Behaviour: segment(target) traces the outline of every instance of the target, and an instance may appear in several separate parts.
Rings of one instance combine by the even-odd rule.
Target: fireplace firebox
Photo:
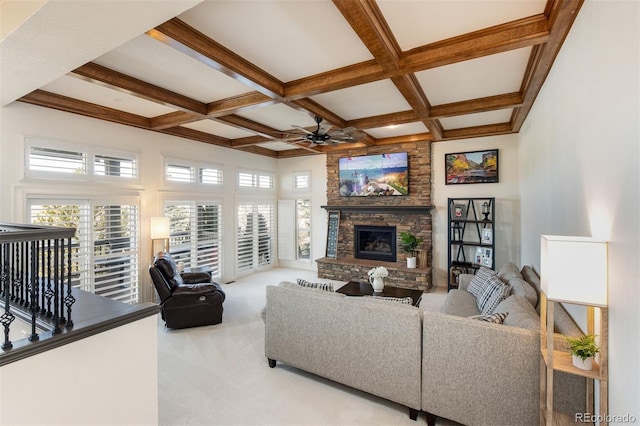
[[[391,226],[354,225],[354,257],[360,259],[365,259],[392,262],[396,262],[396,226]]]

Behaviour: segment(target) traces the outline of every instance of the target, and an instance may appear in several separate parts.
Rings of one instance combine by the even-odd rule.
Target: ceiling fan
[[[288,143],[295,144],[303,142],[309,142],[309,146],[300,146],[303,148],[312,148],[316,146],[335,145],[345,143],[352,143],[357,142],[365,136],[365,133],[352,127],[348,127],[343,129],[339,129],[331,130],[333,126],[329,123],[323,123],[324,120],[319,116],[315,116],[315,121],[317,126],[315,130],[311,131],[303,127],[296,125],[292,125],[292,127],[302,132],[302,134],[289,134],[283,141]]]

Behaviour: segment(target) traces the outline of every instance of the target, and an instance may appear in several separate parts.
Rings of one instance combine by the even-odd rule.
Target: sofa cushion
[[[278,284],[280,285],[278,286],[302,291],[306,291],[318,293],[325,295],[329,297],[346,297],[345,294],[322,290],[318,288],[309,287],[305,287],[288,281],[284,281]]]
[[[500,312],[496,313],[495,313],[488,315],[475,315],[467,318],[488,322],[499,324],[502,324],[507,316],[508,316],[508,313]]]
[[[496,276],[490,276],[484,286],[481,294],[477,299],[478,308],[480,309],[482,314],[490,314],[494,312],[494,310],[503,299],[507,297],[510,290],[510,287],[504,283]]]
[[[414,300],[410,297],[397,297],[381,296],[371,295],[373,296],[368,296],[373,299],[382,300],[412,305]]]
[[[314,283],[298,278],[297,280],[297,284],[303,287],[307,287],[312,288],[333,292],[334,290],[333,284],[329,283]]]
[[[522,278],[533,287],[537,294],[537,303],[538,304],[534,305],[539,315],[540,309],[539,301],[540,299],[540,281],[539,277],[533,268],[529,266],[524,266],[521,271]]]
[[[498,277],[506,283],[507,282],[514,278],[523,278],[519,270],[516,265],[511,262],[508,262],[502,266],[498,272]]]
[[[441,311],[443,313],[456,316],[467,317],[480,314],[477,304],[477,299],[471,294],[465,290],[452,289],[448,293]]]
[[[480,267],[471,281],[467,287],[467,291],[477,298],[483,293],[484,287],[486,283],[489,278],[496,275],[496,272],[489,268],[484,267]]]
[[[513,278],[508,281],[508,285],[510,286],[511,290],[510,294],[514,294],[523,297],[530,303],[532,307],[536,308],[538,301],[538,295],[534,288],[526,281],[521,278]]]
[[[538,331],[540,328],[540,318],[533,307],[524,297],[514,294],[501,301],[495,309],[494,312],[508,313],[507,317],[503,323],[506,325],[531,330]]]

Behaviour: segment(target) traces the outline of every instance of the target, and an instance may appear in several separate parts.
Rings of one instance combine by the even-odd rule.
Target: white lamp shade
[[[549,300],[606,307],[607,303],[608,272],[607,265],[607,242],[589,237],[574,237],[542,235],[541,240],[541,288]]]
[[[169,217],[151,217],[151,229],[150,234],[152,240],[159,239],[169,239],[170,235],[170,221]]]

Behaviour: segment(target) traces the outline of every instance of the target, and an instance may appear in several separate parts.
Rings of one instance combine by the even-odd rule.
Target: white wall
[[[312,244],[310,261],[302,260],[293,261],[279,260],[280,266],[314,270],[318,270],[315,260],[325,256],[327,224],[327,212],[320,207],[327,204],[326,190],[327,180],[326,155],[314,155],[310,156],[282,159],[278,160],[279,195],[279,199],[289,199],[310,198],[312,203],[311,234]],[[293,187],[293,176],[294,172],[311,172],[311,191],[296,191]]]
[[[609,240],[609,374],[610,384],[609,413],[615,415],[631,414],[640,420],[640,331],[640,269],[639,238],[640,234],[639,151],[640,3],[633,1],[593,1],[585,3],[520,134],[520,172],[522,203],[522,262],[532,262],[539,271],[540,259],[540,234],[593,236]]]
[[[106,194],[139,197],[141,225],[140,236],[140,281],[143,300],[151,300],[151,282],[146,267],[151,252],[149,230],[150,217],[163,215],[163,203],[166,196],[192,196],[196,199],[198,193],[189,185],[166,187],[163,182],[163,156],[192,161],[224,165],[224,188],[210,190],[207,194],[223,201],[224,243],[227,248],[235,248],[236,228],[235,202],[237,197],[236,184],[236,171],[240,167],[277,173],[277,160],[266,157],[179,138],[45,108],[15,102],[0,109],[0,190],[0,221],[22,223],[26,220],[25,205],[26,192],[44,194],[52,191],[65,194],[78,193],[77,185],[69,186],[62,182],[56,185],[24,179],[24,136],[33,136],[136,152],[139,156],[141,178],[139,184],[132,185],[124,191],[115,192],[110,183],[92,183],[81,188],[82,193],[101,195]],[[223,270],[223,281],[235,280],[235,257],[232,249],[224,259]]]
[[[509,261],[519,264],[520,258],[520,209],[518,161],[518,135],[504,135],[498,136],[456,141],[432,143],[432,202],[435,207],[432,211],[433,221],[434,273],[434,283],[438,286],[447,286],[447,234],[448,230],[447,199],[454,197],[492,197],[496,198],[495,261],[497,269]],[[445,154],[450,153],[476,151],[490,149],[499,149],[499,182],[490,184],[469,184],[445,185]]]
[[[0,425],[158,425],[158,316],[154,315],[134,322],[4,366],[0,368]]]

